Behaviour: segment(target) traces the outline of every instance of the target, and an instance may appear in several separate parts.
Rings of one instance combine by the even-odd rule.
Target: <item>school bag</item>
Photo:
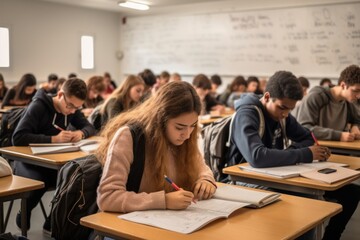
[[[88,239],[92,230],[80,225],[80,219],[85,216],[96,213],[98,209],[96,202],[97,194],[97,190],[102,172],[102,167],[94,154],[89,156],[76,159],[65,164],[61,169],[58,175],[56,190],[52,201],[51,214],[51,226],[52,232],[51,236],[57,240],[71,240]],[[144,168],[145,154],[145,137],[141,128],[134,126],[129,126],[133,137],[133,145],[134,159],[130,169],[127,185],[127,190],[130,191],[138,192]]]
[[[225,167],[233,164],[227,162],[228,158],[231,136],[232,127],[234,118],[236,114],[236,112],[230,116],[220,119],[206,126],[201,130],[201,134],[203,139],[203,150],[205,162],[209,166],[213,173],[215,180],[219,182],[227,182],[227,175],[223,174],[221,170]],[[255,108],[259,114],[260,119],[259,134],[261,138],[264,133],[265,126],[263,113],[256,105],[250,106]]]
[[[4,113],[3,113],[1,121],[0,130],[0,146],[3,147],[12,146],[12,137],[15,130],[19,122],[19,121],[25,112],[26,108],[22,107],[16,107],[11,109]]]

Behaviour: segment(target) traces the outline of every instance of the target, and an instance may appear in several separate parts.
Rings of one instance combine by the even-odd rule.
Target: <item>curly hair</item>
[[[341,82],[344,82],[346,85],[351,86],[356,84],[360,84],[360,69],[358,65],[351,65],[347,67],[341,72],[340,77],[338,81],[338,85],[340,85]]]
[[[270,77],[270,78],[266,86],[265,91],[265,92],[269,92],[271,97],[274,98],[280,99],[287,98],[298,101],[302,99],[303,97],[303,90],[301,85],[299,81],[291,72],[285,71],[279,71]]]

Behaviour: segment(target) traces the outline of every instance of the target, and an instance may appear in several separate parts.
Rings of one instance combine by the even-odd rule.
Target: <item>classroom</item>
[[[151,69],[156,76],[163,72],[178,73],[183,81],[192,83],[195,76],[202,74],[209,76],[217,74],[223,79],[217,93],[224,92],[236,76],[242,75],[246,79],[255,75],[260,81],[270,78],[276,71],[283,70],[289,71],[298,77],[302,76],[308,79],[309,83],[308,91],[319,84],[322,79],[328,78],[336,85],[341,71],[349,65],[360,65],[360,0],[276,0],[272,1],[226,0],[169,0],[135,1],[149,3],[150,8],[147,12],[118,7],[118,0],[85,0],[81,1],[63,0],[0,0],[0,38],[3,30],[7,31],[9,43],[9,59],[3,59],[0,51],[0,71],[9,89],[17,84],[24,74],[31,73],[35,75],[37,88],[46,83],[51,74],[55,74],[60,78],[66,78],[72,73],[82,80],[90,81],[91,78],[109,73],[111,79],[118,86],[130,76],[137,75],[146,69]],[[31,227],[27,234],[28,239],[54,239],[43,235],[43,211],[38,205],[33,211]],[[360,234],[360,211],[358,207],[341,236],[341,240],[355,240]],[[15,234],[21,233],[15,222],[16,215],[21,206],[20,200],[15,200],[6,231]],[[87,56],[82,50],[83,37],[90,37],[93,45],[92,51]],[[49,203],[55,191],[47,191],[42,199],[46,213],[50,211]],[[337,151],[339,145],[327,145],[335,154],[348,154],[349,150]],[[87,118],[90,114],[73,102],[71,106],[72,110],[81,110]],[[224,110],[214,109],[213,113],[225,116]],[[87,57],[93,59],[89,67],[84,65]],[[357,149],[348,155],[359,157]],[[58,162],[56,167],[51,167],[55,172],[63,163]],[[79,136],[79,140],[88,137],[84,134]],[[8,206],[8,202],[4,203],[4,213]],[[360,185],[359,180],[354,183]],[[205,121],[200,123],[209,124]]]

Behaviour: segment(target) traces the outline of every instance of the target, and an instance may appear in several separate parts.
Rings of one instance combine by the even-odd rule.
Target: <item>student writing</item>
[[[105,140],[100,146],[98,152],[98,158],[104,164],[103,173],[98,189],[97,203],[101,211],[124,212],[152,209],[186,209],[191,203],[192,199],[209,199],[214,193],[216,188],[214,179],[211,171],[206,165],[197,146],[198,119],[201,109],[201,102],[193,87],[188,82],[171,82],[166,84],[147,100],[132,110],[117,116],[108,123],[102,133]],[[126,186],[130,167],[133,161],[132,138],[128,124],[140,126],[145,136],[146,141],[145,150],[145,165],[138,193],[127,191]],[[182,189],[176,192],[165,180],[164,175],[169,176]]]

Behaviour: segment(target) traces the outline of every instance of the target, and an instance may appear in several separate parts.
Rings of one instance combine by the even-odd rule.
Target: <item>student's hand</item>
[[[73,135],[71,131],[60,131],[60,133],[58,135],[54,136],[52,136],[51,141],[52,139],[52,143],[59,143],[70,142],[71,140]]]
[[[342,132],[341,134],[340,141],[347,142],[351,142],[355,140],[355,134],[348,132]]]
[[[85,108],[80,111],[84,114],[85,118],[86,117],[90,116],[92,112],[94,109],[95,108]]]
[[[312,151],[313,159],[314,160],[325,161],[331,156],[331,152],[327,147],[314,145],[308,148]]]
[[[78,131],[74,131],[70,132],[72,133],[72,139],[71,137],[70,142],[77,142],[81,140],[82,138],[83,140],[83,132],[80,130],[76,130]]]
[[[191,203],[194,196],[192,192],[186,191],[182,189],[178,190],[180,191],[176,191],[168,193],[165,195],[166,207],[168,209],[178,210],[182,209],[186,209]]]
[[[212,197],[216,190],[216,187],[208,181],[205,180],[197,182],[194,188],[194,193],[195,199],[201,200],[206,199],[208,199]]]
[[[360,139],[360,131],[358,126],[356,125],[355,125],[351,127],[350,133],[351,133],[355,135],[355,139],[358,140]]]
[[[225,107],[226,106],[222,105],[219,104],[211,108],[212,111],[217,111],[221,114],[224,114],[225,112]]]

